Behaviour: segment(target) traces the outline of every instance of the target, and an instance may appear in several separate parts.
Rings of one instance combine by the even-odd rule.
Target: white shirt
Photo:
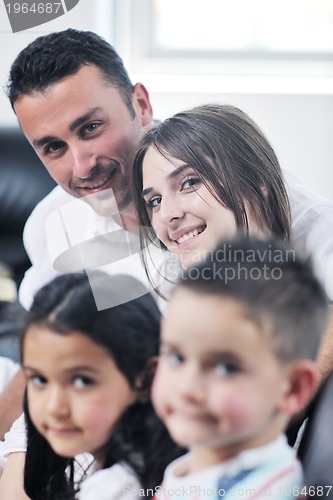
[[[318,195],[303,185],[292,172],[284,170],[284,177],[291,208],[292,230],[291,240],[296,249],[312,257],[314,267],[325,288],[327,294],[330,300],[333,301],[333,201],[327,199]]]
[[[282,435],[273,441],[263,446],[251,449],[245,449],[236,456],[216,465],[208,467],[196,473],[189,473],[191,457],[190,453],[175,460],[166,468],[162,484],[158,491],[157,499],[164,500],[170,500],[174,499],[181,500],[190,499],[194,500],[208,498],[219,498],[219,495],[226,499],[241,498],[270,498],[276,500],[285,500],[298,497],[297,491],[301,491],[303,483],[303,475],[300,463],[296,458],[295,451],[287,445],[286,437]],[[223,478],[230,478],[229,488],[225,487],[228,482],[223,485]],[[245,471],[252,471],[248,476],[236,476]]]
[[[78,500],[118,500],[122,498],[129,500],[139,500],[140,496],[140,483],[135,475],[130,468],[124,465],[117,464],[109,468],[97,471],[86,478],[83,482],[77,496]]]
[[[89,275],[89,270],[96,269],[106,272],[111,275],[121,273],[133,276],[146,285],[146,289],[152,290],[147,278],[140,254],[141,250],[139,238],[133,234],[123,229],[120,223],[109,217],[98,215],[89,204],[66,193],[61,187],[58,186],[38,204],[28,219],[24,230],[23,241],[32,264],[31,268],[27,271],[19,289],[19,300],[26,309],[30,308],[35,293],[44,285],[60,273],[81,271],[85,269]],[[164,264],[164,251],[154,245],[149,245],[153,261],[156,266],[155,281],[159,286],[163,280],[162,276],[159,272]],[[155,295],[158,305],[163,309],[163,302]],[[130,300],[134,298],[128,290],[129,296],[123,299]],[[94,296],[98,306],[98,297]]]

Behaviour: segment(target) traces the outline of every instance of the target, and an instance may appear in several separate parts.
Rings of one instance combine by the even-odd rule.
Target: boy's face
[[[271,349],[266,330],[247,316],[244,307],[234,300],[220,296],[205,295],[180,287],[175,291],[162,325],[161,353],[153,388],[152,396],[155,409],[166,425],[174,440],[206,460],[209,453],[211,464],[220,462],[244,449],[265,444],[279,435],[285,423],[285,415],[281,416],[279,407],[290,386],[288,368],[282,366]]]

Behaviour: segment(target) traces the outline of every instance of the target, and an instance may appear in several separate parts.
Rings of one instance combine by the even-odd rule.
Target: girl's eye
[[[90,377],[84,376],[76,376],[73,380],[73,384],[75,388],[81,389],[85,388],[94,384],[94,382]]]
[[[44,377],[40,375],[31,375],[28,379],[28,383],[29,383],[36,387],[42,387],[46,385],[47,383],[47,379]]]
[[[229,362],[218,362],[215,366],[215,372],[220,376],[225,376],[232,375],[237,373],[241,370],[240,369],[235,363]]]
[[[193,176],[188,176],[181,180],[181,189],[184,190],[192,190],[200,184],[201,184],[201,180],[199,177]]]
[[[161,196],[155,196],[150,199],[145,201],[146,206],[151,209],[156,208],[161,202]]]
[[[165,351],[162,350],[160,356],[166,360],[169,364],[174,365],[180,365],[184,360],[184,356],[182,356],[179,352],[171,350]]]

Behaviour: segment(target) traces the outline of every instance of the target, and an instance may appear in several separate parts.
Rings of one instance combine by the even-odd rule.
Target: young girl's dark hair
[[[31,309],[27,314],[23,330],[21,352],[23,353],[25,334],[31,325],[41,325],[61,335],[67,335],[74,331],[80,332],[107,350],[121,372],[126,378],[130,386],[143,396],[125,411],[105,446],[105,460],[102,468],[107,468],[117,463],[127,463],[138,476],[143,488],[154,488],[160,484],[165,467],[183,452],[171,440],[167,431],[156,415],[151,404],[149,394],[153,372],[151,363],[158,354],[159,338],[160,312],[152,296],[144,292],[141,283],[127,275],[110,276],[103,273],[96,272],[89,275],[90,282],[86,274],[76,273],[59,276],[40,290],[35,297]],[[24,485],[27,495],[33,500],[74,499],[75,491],[77,487],[74,481],[74,471],[75,459],[61,457],[54,452],[44,437],[40,435],[29,417],[29,402],[26,396],[25,407],[28,441],[24,477]],[[98,312],[93,294],[111,294],[124,300],[127,290],[138,289],[138,298]]]

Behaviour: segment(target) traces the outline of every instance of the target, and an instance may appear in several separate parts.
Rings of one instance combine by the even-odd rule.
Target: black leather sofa
[[[13,278],[17,287],[20,283],[26,270],[31,266],[22,242],[22,235],[25,222],[36,205],[56,184],[52,179],[21,131],[18,127],[0,127],[0,262],[6,265]],[[22,311],[18,303],[8,303],[0,298],[0,355],[17,359],[18,355],[17,344],[17,323]]]

